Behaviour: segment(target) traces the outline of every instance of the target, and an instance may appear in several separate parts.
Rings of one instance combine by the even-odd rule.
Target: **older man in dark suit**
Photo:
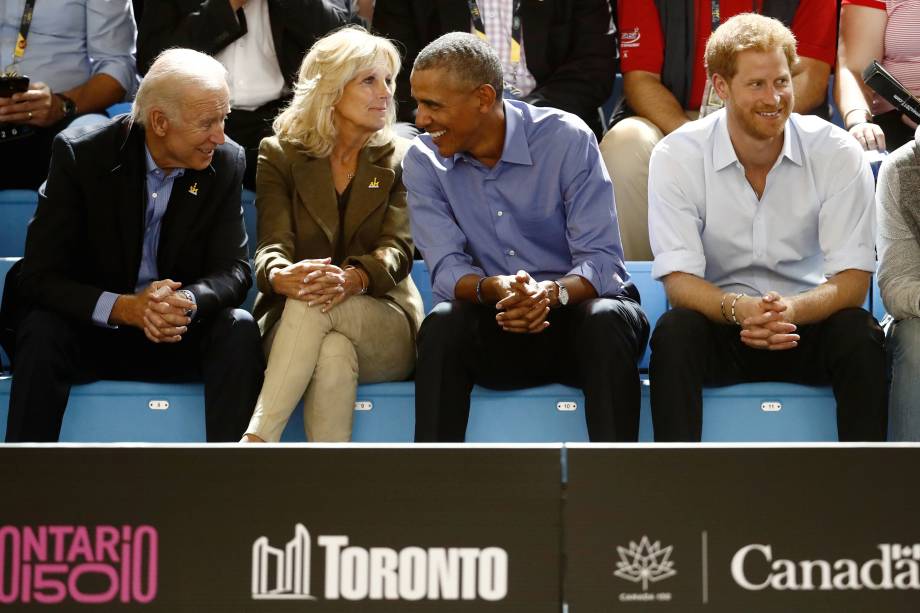
[[[576,114],[589,125],[599,139],[603,132],[598,109],[611,94],[615,78],[615,40],[608,0],[544,0],[537,2],[492,0],[377,0],[374,10],[373,25],[381,34],[402,44],[405,48],[404,66],[412,66],[421,49],[442,35],[451,31],[474,32],[484,38],[496,50],[503,67],[505,82],[520,92],[516,97],[534,106],[550,106]],[[409,71],[404,69],[397,78],[397,96],[400,121],[413,123],[416,105],[410,94]]]
[[[62,132],[54,142],[49,177],[41,189],[38,208],[29,228],[19,287],[25,314],[19,326],[6,441],[57,441],[71,384],[101,378],[160,380],[204,378],[207,433],[209,441],[236,441],[241,436],[260,390],[264,365],[258,329],[250,314],[237,308],[252,282],[240,203],[244,160],[242,148],[224,137],[223,124],[230,107],[225,68],[210,57],[186,48],[165,51],[154,63],[139,90],[130,116],[123,116],[95,129]]]
[[[157,55],[165,49],[177,46],[191,48],[212,55],[230,71],[232,113],[227,120],[226,133],[246,149],[247,171],[243,181],[247,188],[255,190],[255,172],[259,145],[262,138],[273,135],[271,124],[281,108],[289,101],[302,59],[315,41],[348,21],[350,13],[342,5],[342,1],[318,0],[162,0],[145,13],[139,24],[138,45],[138,66],[143,75]]]

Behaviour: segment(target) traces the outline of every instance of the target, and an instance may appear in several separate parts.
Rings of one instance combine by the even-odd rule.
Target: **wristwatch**
[[[557,298],[559,306],[566,306],[569,300],[569,296],[567,288],[562,284],[558,281],[554,281],[557,288]]]
[[[197,310],[197,301],[194,293],[189,290],[185,289],[179,289],[176,293],[181,295],[191,302],[196,305],[186,311],[185,316],[192,318]]]
[[[60,93],[56,93],[55,96],[61,100],[61,109],[65,119],[73,118],[77,113],[77,108],[75,102],[70,98]]]

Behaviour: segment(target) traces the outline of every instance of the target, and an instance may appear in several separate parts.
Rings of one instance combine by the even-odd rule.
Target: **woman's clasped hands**
[[[306,259],[272,271],[270,281],[274,291],[289,298],[307,302],[308,306],[321,308],[324,313],[329,311],[352,295],[363,293],[365,286],[364,279],[357,268],[344,268],[331,264],[331,257],[321,259]]]

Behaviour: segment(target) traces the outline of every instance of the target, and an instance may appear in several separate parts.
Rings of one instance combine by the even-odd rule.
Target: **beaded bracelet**
[[[732,301],[731,306],[731,316],[732,322],[736,325],[741,326],[741,322],[738,321],[736,315],[736,302],[744,295],[741,293],[737,293]]]

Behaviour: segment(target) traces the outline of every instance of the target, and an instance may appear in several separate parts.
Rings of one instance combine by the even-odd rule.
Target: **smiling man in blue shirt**
[[[413,236],[430,269],[437,305],[421,326],[416,384],[416,441],[463,441],[465,433],[472,385],[511,389],[559,381],[585,390],[588,432],[592,441],[636,441],[638,434],[639,394],[637,362],[645,348],[649,327],[623,263],[612,188],[591,131],[578,117],[564,112],[501,99],[502,75],[500,60],[486,43],[467,33],[450,33],[434,41],[418,55],[411,78],[413,96],[418,102],[417,126],[428,132],[416,140],[403,162]]]

